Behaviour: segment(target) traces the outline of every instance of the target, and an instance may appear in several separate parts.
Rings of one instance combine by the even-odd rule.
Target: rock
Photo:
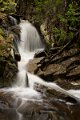
[[[14,109],[10,108],[6,109],[5,108],[1,110],[0,111],[0,120],[19,120],[19,116],[17,112],[16,113],[16,109],[12,108]]]
[[[16,61],[20,61],[21,59],[21,57],[19,53],[16,53],[14,54],[15,58]]]
[[[68,81],[63,79],[61,80],[62,79],[57,79],[55,82],[62,88],[67,89],[65,90],[75,89],[79,89],[80,87],[79,79],[78,81]]]
[[[16,59],[15,61],[13,55],[11,53],[11,49],[13,49],[13,39],[14,37],[11,30],[12,30],[16,27],[12,27],[9,22],[7,15],[5,13],[1,13],[0,16],[1,21],[2,19],[2,24],[0,24],[0,87],[8,87],[12,86],[13,80],[14,82],[14,77],[15,77],[18,70],[17,63]],[[20,60],[20,56],[19,54],[15,54],[15,58],[18,60]],[[15,34],[17,34],[19,33],[15,31]]]
[[[77,79],[79,76],[80,78],[80,65],[76,67],[75,68],[70,70],[70,71],[66,76],[70,78]]]
[[[3,91],[1,93],[1,89],[0,91],[0,120],[19,120],[19,116],[15,107],[14,103],[16,103],[14,99],[10,93],[8,93],[8,94]]]
[[[16,62],[12,63],[7,63],[5,67],[5,69],[3,75],[3,79],[4,83],[3,81],[3,87],[7,87],[12,86],[12,85],[14,81],[14,79],[18,71],[18,69],[15,63]]]
[[[25,119],[30,120],[46,120],[50,119],[55,120],[65,120],[65,118],[65,117],[68,118],[67,117],[65,114],[63,117],[62,113],[60,116],[59,112],[60,113],[56,107],[54,106],[56,105],[52,105],[48,103],[50,102],[44,101],[42,104],[37,101],[32,102],[34,101],[29,101],[26,103],[26,107],[23,103],[23,107],[22,105],[18,110],[22,115],[23,113],[23,116],[24,120],[27,120]],[[60,111],[64,114],[65,112],[62,111],[64,110]],[[70,120],[68,119],[66,119],[66,120]]]
[[[41,32],[44,37],[45,41],[47,44],[48,45],[54,46],[54,39],[52,34],[50,33],[49,35],[49,32],[47,28],[47,23],[45,21],[40,27]],[[51,42],[52,40],[52,44]]]
[[[23,16],[15,14],[11,13],[13,14],[8,14],[8,19],[10,20],[9,16],[11,16],[17,20],[17,22],[20,22],[20,18]]]
[[[2,57],[2,61],[0,58],[0,87],[7,87],[11,86],[14,80],[14,78],[18,70],[16,63],[16,61],[14,61],[12,57],[5,59],[5,57]]]
[[[80,58],[78,57],[73,57],[63,60],[61,64],[67,68],[65,69],[69,69],[71,65],[72,66],[75,64],[77,64]]]
[[[74,48],[74,50],[72,47],[71,49],[63,51],[60,55],[56,55],[53,59],[52,62],[48,60],[52,57],[51,55],[55,56],[54,55],[56,54],[56,49],[50,50],[51,51],[47,52],[47,55],[40,59],[39,56],[39,55],[38,53],[38,58],[39,59],[35,58],[31,61],[29,62],[29,66],[28,68],[29,72],[34,73],[41,77],[42,78],[47,81],[54,81],[59,79],[64,80],[74,80],[72,81],[79,79],[80,75],[79,68],[80,70],[80,62],[79,49]],[[35,67],[30,67],[33,66]],[[58,51],[58,48],[57,49]]]
[[[0,25],[1,25],[3,20],[2,19],[1,17],[0,19]]]
[[[46,85],[36,84],[35,82],[35,88],[34,86],[35,90],[36,90],[42,94],[43,95],[43,99],[50,100],[48,99],[49,97],[51,101],[52,99],[55,103],[56,99],[58,103],[60,100],[60,99],[66,103],[67,102],[69,102],[75,104],[77,103],[76,98],[70,95],[71,94],[64,93],[59,90],[58,91],[54,88],[56,87],[51,88],[49,87],[44,86]],[[70,88],[73,87],[74,88],[72,85],[68,84],[70,87]],[[67,86],[65,87],[68,89],[69,89]],[[63,86],[63,88],[64,88],[64,87]]]
[[[28,71],[32,73],[37,73],[37,75],[41,77],[47,81],[53,81],[54,79],[54,77],[58,77],[65,76],[66,72],[66,68],[62,65],[58,64],[51,64],[46,68],[44,68],[46,69],[42,71],[40,68],[38,70],[38,65],[36,64],[40,61],[40,57],[39,59],[37,58],[38,59],[35,58],[34,60],[30,61],[30,63],[28,65]],[[42,58],[41,57],[41,59],[42,59]],[[33,66],[33,67],[32,68],[32,66]]]
[[[46,52],[44,51],[40,51],[36,53],[35,54],[34,58],[37,58],[40,57],[38,58],[46,56]]]
[[[0,120],[21,120],[19,119],[24,120],[50,120],[48,119],[53,120],[76,120],[73,118],[77,118],[77,120],[79,120],[80,109],[80,105],[73,99],[70,98],[72,97],[67,97],[67,96],[59,92],[60,91],[56,92],[54,89],[50,89],[50,88],[40,84],[36,84],[35,82],[35,90],[36,90],[41,93],[42,97],[42,99],[38,100],[33,100],[35,99],[30,100],[26,100],[26,99],[22,101],[18,100],[17,97],[14,92],[7,92],[5,91],[1,92],[0,90]]]
[[[51,64],[45,70],[42,71],[39,68],[39,71],[37,72],[37,75],[38,75],[47,81],[54,81],[54,78],[56,78],[57,79],[58,77],[65,77],[65,74],[66,74],[66,68],[63,66],[58,64]],[[57,78],[56,77],[57,77]]]
[[[38,63],[44,58],[42,57],[38,58],[34,58],[33,60],[30,60],[27,66],[28,70],[28,72],[33,73],[35,74],[37,70],[38,66],[37,62]]]

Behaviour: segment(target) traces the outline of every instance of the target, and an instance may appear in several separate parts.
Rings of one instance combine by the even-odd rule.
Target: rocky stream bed
[[[60,92],[53,89],[40,84],[35,83],[35,90],[39,92],[42,96],[42,99],[37,100],[35,99],[31,100],[31,99],[26,101],[22,104],[21,105],[22,101],[19,97],[18,100],[14,94],[15,93],[8,93],[10,92],[5,93],[4,91],[0,91],[0,120],[76,120],[74,119],[79,120],[80,112],[80,103],[78,102],[73,98]],[[45,58],[45,61],[49,61],[48,54],[50,57],[53,52],[55,53],[53,54],[57,53],[53,51],[57,50],[55,49],[51,49],[51,50],[47,55],[46,51],[40,52],[36,54],[35,53],[35,58],[29,62],[28,67],[28,71],[32,73],[36,74],[47,81],[55,82],[56,83],[63,88],[67,90],[74,89],[75,89],[79,90],[80,88],[79,76],[80,76],[80,67],[79,53],[79,49],[74,49],[72,48],[62,52],[61,54],[56,56],[51,63],[46,66],[45,67],[46,62],[44,62],[45,64],[42,64]]]
[[[6,89],[11,86],[15,76],[18,71],[17,65],[17,61],[14,60],[11,54],[1,54],[0,58],[0,103],[0,120],[80,120],[80,103],[74,98],[67,95],[63,94],[59,91],[56,91],[53,89],[40,84],[35,83],[35,85],[34,89],[39,92],[42,96],[42,98],[38,100],[35,99],[31,100],[32,99],[25,101],[22,105],[22,99],[20,98],[17,99],[13,92],[6,92],[1,88],[6,87]],[[48,52],[48,50],[41,51],[43,52],[36,53],[34,59],[29,61],[29,64],[27,65],[28,69],[28,72],[32,73],[37,75],[43,79],[48,82],[51,82],[49,81],[56,83],[60,86],[66,90],[74,89],[79,90],[80,88],[80,48],[76,47],[76,41],[75,43],[70,46],[70,48],[68,45],[67,49],[65,49],[57,47],[51,48]],[[4,19],[0,18],[1,23],[0,26],[4,29],[5,33],[6,31],[10,32],[12,31],[16,35],[15,31],[18,26],[11,25],[10,21],[4,25],[4,23],[3,25]],[[11,46],[12,44],[11,42],[10,44],[10,48],[14,48]],[[10,53],[10,52],[6,50],[5,49],[6,53]],[[0,46],[2,42],[2,40],[1,39],[0,42]],[[5,58],[3,59],[1,59],[1,58]]]
[[[19,100],[16,102],[16,98],[15,98],[13,93],[7,94],[3,93],[5,92],[0,92],[0,120],[32,120],[30,119],[35,120],[65,120],[79,120],[80,110],[80,105],[76,100],[71,98],[72,97],[66,96],[63,94],[59,92],[57,92],[54,90],[38,84],[35,84],[35,89],[42,94],[42,100],[31,100],[25,101],[22,105],[21,103],[21,99],[17,99]]]

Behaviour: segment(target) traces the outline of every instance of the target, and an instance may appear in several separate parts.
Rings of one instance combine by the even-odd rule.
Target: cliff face
[[[13,38],[14,38],[12,33],[10,29],[11,29],[11,25],[9,20],[7,16],[8,16],[8,12],[10,12],[10,6],[12,5],[10,2],[10,4],[6,2],[1,1],[0,4],[0,87],[7,87],[11,86],[11,85],[18,70],[17,67],[17,62],[13,57],[11,53],[11,48],[12,50],[14,46],[13,45]],[[12,11],[12,8],[11,9]]]

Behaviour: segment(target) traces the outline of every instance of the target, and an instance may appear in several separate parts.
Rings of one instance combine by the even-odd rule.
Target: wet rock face
[[[11,86],[14,80],[14,78],[18,70],[16,63],[17,62],[13,60],[13,59],[12,57],[12,61],[9,57],[8,60],[6,60],[2,61],[4,60],[0,61],[0,87],[7,87]]]
[[[16,109],[12,109],[8,108],[9,109],[3,109],[1,113],[0,111],[0,120],[19,120],[19,117],[16,111]]]
[[[36,74],[44,79],[44,80],[49,81],[62,80],[73,81],[77,80],[75,81],[79,80],[80,74],[80,52],[79,52],[80,50],[75,48],[74,48],[67,50],[63,51],[60,55],[56,55],[52,60],[49,59],[57,53],[58,52],[53,50],[47,53],[46,54],[45,52],[46,56],[42,53],[42,57],[40,57],[39,58],[39,53],[37,54],[36,55],[34,59],[29,62],[28,67],[28,71],[32,73]],[[31,65],[36,66],[32,68],[31,66],[33,66]],[[41,52],[40,55],[41,56]]]
[[[51,89],[45,86],[39,84],[35,84],[35,90],[39,92],[40,92],[41,96],[42,94],[42,99],[38,100],[35,99],[31,100],[26,100],[26,99],[22,101],[19,97],[15,96],[15,93],[11,92],[8,91],[6,94],[6,91],[1,92],[0,90],[0,120],[75,120],[75,119],[79,120],[80,108],[80,106],[75,99],[71,99],[70,97],[63,94],[58,91],[57,93],[54,89]]]
[[[5,67],[5,70],[3,75],[4,77],[3,76],[4,80],[4,85],[3,83],[4,87],[7,86],[11,86],[14,81],[14,79],[16,75],[16,74],[18,71],[18,69],[15,63],[16,62],[12,63],[7,64],[9,63],[7,63]]]
[[[11,50],[14,46],[13,45],[13,39],[14,37],[12,33],[11,35],[11,31],[14,30],[10,27],[12,27],[9,20],[8,19],[6,14],[5,13],[5,18],[1,18],[2,22],[2,24],[0,24],[0,87],[7,87],[11,86],[15,76],[16,76],[17,70],[18,72],[17,62],[13,57],[12,53],[11,55]],[[13,33],[16,34],[16,33],[17,32]]]

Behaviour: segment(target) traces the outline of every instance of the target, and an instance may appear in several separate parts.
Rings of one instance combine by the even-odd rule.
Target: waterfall
[[[45,86],[49,87],[66,95],[70,96],[75,99],[79,102],[80,102],[80,92],[79,90],[75,91],[77,90],[70,90],[68,91],[60,87],[55,83],[46,82],[37,76],[27,72],[27,65],[30,59],[33,59],[34,55],[37,51],[45,49],[44,48],[44,46],[42,42],[36,29],[32,24],[27,21],[21,21],[20,26],[21,30],[20,37],[21,39],[19,45],[18,43],[18,47],[21,57],[21,61],[18,62],[18,71],[17,75],[15,79],[15,83],[12,86],[12,88],[6,88],[0,89],[0,92],[7,94],[11,94],[9,95],[14,99],[13,103],[15,107],[19,117],[19,120],[23,120],[23,116],[19,111],[23,106],[24,108],[26,103],[27,105],[27,101],[30,101],[43,102],[42,98],[42,94],[38,92],[35,90],[34,89],[34,83],[38,83]],[[28,84],[30,85],[27,85]]]
[[[21,48],[25,51],[30,51],[28,52],[36,50],[40,48],[43,48],[44,47],[40,39],[40,37],[36,29],[32,24],[27,21],[22,20],[20,24],[21,32],[21,41],[20,45],[21,43]]]
[[[16,85],[15,86],[23,87],[27,87],[26,86],[27,77],[26,77],[28,73],[27,72],[27,64],[30,59],[33,59],[35,53],[39,50],[43,50],[44,48],[44,46],[36,29],[32,24],[27,21],[22,20],[20,24],[21,32],[20,37],[21,39],[20,44],[18,44],[19,51],[21,56],[21,60],[22,61],[18,62],[18,69],[19,71],[17,75],[15,84],[12,86]]]
[[[13,17],[10,15],[9,14],[8,18],[12,26],[17,25],[17,20]]]
[[[28,76],[28,80],[29,84],[28,92],[29,94],[29,90],[31,91],[32,88],[32,93],[31,95],[32,95],[31,97],[35,96],[36,94],[36,96],[38,99],[41,98],[40,93],[39,95],[37,91],[34,91],[34,84],[35,82],[46,86],[56,90],[57,91],[58,91],[65,94],[70,96],[74,98],[79,102],[80,102],[80,98],[79,100],[80,97],[78,97],[72,93],[75,91],[67,91],[58,86],[56,83],[48,83],[44,81],[40,78],[39,77],[34,75],[27,72],[27,64],[31,58],[32,60],[34,56],[34,55],[36,52],[36,51],[44,49],[44,45],[43,45],[38,33],[36,29],[32,24],[27,21],[23,21],[25,20],[21,21],[20,25],[21,31],[21,41],[18,47],[19,49],[19,51],[21,55],[21,60],[22,61],[18,62],[18,66],[19,72],[18,72],[16,81],[15,86],[19,86],[21,88],[22,86],[23,93],[22,91],[23,95],[24,96],[28,97],[28,94],[27,95],[24,91],[27,86],[26,83],[27,83],[27,79],[26,75]],[[32,94],[34,93],[35,93],[33,96]]]
[[[44,46],[36,29],[32,24],[27,21],[23,21],[25,20],[21,21],[20,26],[21,30],[20,39],[20,43],[18,45],[19,52],[21,56],[21,61],[18,62],[18,71],[17,75],[15,79],[15,82],[12,86],[12,88],[6,90],[6,92],[9,92],[14,93],[14,96],[19,98],[23,100],[21,101],[28,100],[33,100],[33,99],[37,100],[41,100],[41,94],[33,89],[34,84],[35,82],[35,78],[36,80],[36,81],[40,82],[44,80],[42,80],[36,76],[31,74],[27,72],[27,64],[31,58],[32,60],[34,56],[34,54],[38,51],[40,51],[44,49]],[[28,86],[27,84],[29,83],[29,87],[26,86]]]

